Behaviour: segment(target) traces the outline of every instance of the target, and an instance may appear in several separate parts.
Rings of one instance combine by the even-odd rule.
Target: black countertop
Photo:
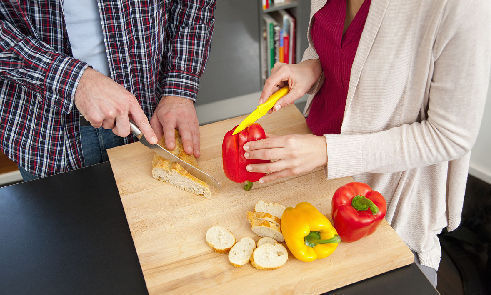
[[[0,294],[148,294],[143,276],[109,162],[75,171],[25,183],[0,188]],[[413,264],[331,292],[329,294],[423,294],[438,294],[414,263]]]

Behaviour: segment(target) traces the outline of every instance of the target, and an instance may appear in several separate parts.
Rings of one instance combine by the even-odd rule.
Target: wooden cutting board
[[[256,294],[321,293],[386,272],[413,262],[413,254],[384,219],[373,235],[353,243],[341,243],[330,257],[308,263],[298,261],[291,255],[285,266],[273,271],[258,271],[248,264],[238,269],[229,264],[227,255],[213,252],[205,242],[206,229],[214,225],[221,225],[233,232],[237,239],[248,236],[258,239],[251,230],[246,218],[246,212],[253,209],[258,200],[274,201],[291,207],[302,201],[310,202],[330,218],[332,195],[338,187],[353,180],[349,177],[326,181],[324,169],[320,169],[310,174],[272,184],[256,185],[250,192],[244,191],[241,185],[228,180],[222,170],[221,145],[224,134],[240,122],[243,116],[200,127],[201,139],[201,150],[200,167],[223,183],[222,190],[214,192],[211,198],[207,199],[185,192],[165,183],[154,180],[151,176],[152,152],[138,142],[109,150],[109,157],[149,293],[154,294],[188,294],[192,293],[219,294]],[[259,120],[267,133],[279,135],[309,132],[304,118],[294,105]]]

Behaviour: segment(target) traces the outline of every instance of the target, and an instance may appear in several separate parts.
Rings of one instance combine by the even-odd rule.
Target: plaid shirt
[[[0,5],[0,148],[8,157],[33,174],[40,176],[46,176],[82,167],[83,160],[79,132],[79,114],[74,104],[75,90],[84,71],[88,65],[84,62],[73,58],[64,20],[62,0],[1,0]],[[201,75],[208,57],[214,24],[215,0],[98,0],[111,78],[135,95],[146,115],[150,117],[162,96],[180,96],[195,100]],[[127,143],[134,138],[126,138]]]

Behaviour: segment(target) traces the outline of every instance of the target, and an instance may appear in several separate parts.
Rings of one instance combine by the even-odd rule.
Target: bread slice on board
[[[191,193],[207,197],[211,196],[211,192],[209,186],[204,182],[187,172],[182,166],[177,163],[169,161],[155,154],[152,163],[152,177],[158,180],[166,182]],[[170,152],[188,163],[196,167],[197,167],[197,161],[194,155],[189,155],[185,153],[181,139],[177,130],[175,131],[176,143],[176,148]],[[158,143],[165,148],[164,138],[162,138]]]
[[[287,262],[288,258],[288,253],[286,249],[283,245],[278,243],[273,245],[268,243],[260,246],[256,248],[251,256],[250,262],[255,268],[260,269],[269,270],[276,269],[282,266]]]
[[[211,248],[216,252],[221,253],[227,253],[232,247],[235,244],[236,240],[232,233],[225,228],[221,226],[213,226],[207,230],[206,235],[206,241]]]
[[[231,248],[229,252],[228,256],[230,263],[236,267],[240,267],[248,263],[253,252],[256,247],[256,243],[252,238],[248,237],[244,237]]]
[[[261,200],[256,203],[255,207],[255,211],[258,212],[262,212],[269,213],[274,216],[280,219],[281,219],[283,212],[286,208],[286,207],[280,204],[276,203],[267,203]]]
[[[259,239],[257,243],[257,247],[259,247],[263,245],[264,244],[271,244],[273,245],[277,243],[278,242],[274,239],[270,237],[263,237]]]

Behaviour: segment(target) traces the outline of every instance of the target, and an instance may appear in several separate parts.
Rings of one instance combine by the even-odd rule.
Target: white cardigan
[[[491,62],[491,0],[372,0],[369,12],[352,67],[343,122],[340,135],[326,134],[328,160],[327,175],[329,179],[353,175],[357,181],[366,182],[385,196],[388,205],[386,218],[412,250],[416,252],[422,264],[438,270],[441,252],[437,235],[445,227],[452,231],[459,225],[463,203],[471,150],[478,133],[488,87]],[[308,33],[310,46],[304,53],[303,60],[318,58]],[[312,0],[311,17],[326,4],[326,0]],[[310,95],[305,112],[308,113],[314,95]],[[323,82],[322,77],[311,92],[315,93]]]

